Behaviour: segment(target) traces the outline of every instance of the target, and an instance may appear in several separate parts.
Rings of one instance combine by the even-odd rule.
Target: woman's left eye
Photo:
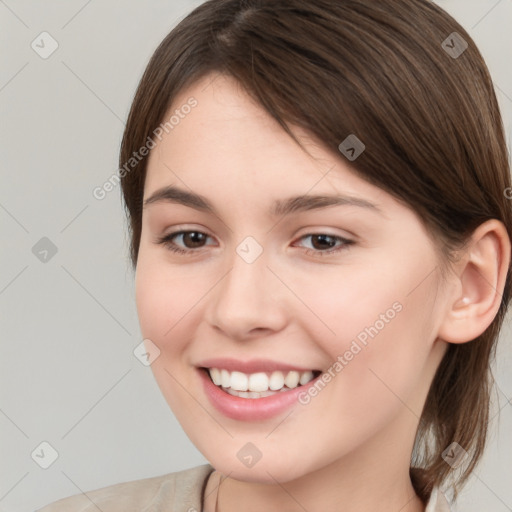
[[[163,245],[173,252],[183,254],[195,252],[199,249],[211,244],[205,244],[208,238],[212,238],[204,232],[192,231],[179,231],[169,234],[157,239],[157,243]],[[338,236],[320,233],[310,234],[304,235],[298,240],[311,239],[311,248],[306,247],[304,252],[307,254],[323,256],[339,252],[355,242],[354,241]],[[186,246],[183,248],[178,245],[175,240],[179,240]]]
[[[311,239],[310,245],[314,248],[305,250],[306,254],[317,255],[321,256],[333,254],[345,249],[349,246],[354,243],[354,241],[343,237],[327,234],[318,233],[314,234],[303,235],[299,240],[306,239]],[[339,245],[336,245],[339,241]]]

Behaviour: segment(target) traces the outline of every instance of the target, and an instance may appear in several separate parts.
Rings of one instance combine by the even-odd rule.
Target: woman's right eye
[[[211,237],[204,232],[189,230],[191,231],[177,231],[173,233],[170,233],[158,239],[157,243],[163,245],[170,250],[174,252],[184,254],[194,252],[198,252],[194,249],[200,249],[204,246],[203,242]],[[175,240],[180,240],[186,247],[182,248],[176,244]]]

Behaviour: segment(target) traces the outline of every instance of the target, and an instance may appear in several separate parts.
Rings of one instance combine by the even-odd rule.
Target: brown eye
[[[207,235],[203,233],[199,232],[191,231],[180,233],[183,237],[182,240],[184,244],[187,248],[197,248],[203,246],[203,242],[207,239]]]
[[[211,237],[205,233],[197,231],[178,231],[173,233],[168,234],[163,237],[158,239],[157,243],[162,245],[174,252],[181,253],[195,252],[194,249],[202,249],[206,244],[207,239]]]
[[[316,249],[321,250],[325,249],[329,249],[336,245],[336,237],[322,234],[316,235],[311,235],[311,245]]]
[[[348,248],[350,245],[354,244],[354,241],[338,236],[321,233],[303,235],[299,240],[305,240],[309,239],[309,243],[304,246],[305,254],[317,256],[328,256]]]

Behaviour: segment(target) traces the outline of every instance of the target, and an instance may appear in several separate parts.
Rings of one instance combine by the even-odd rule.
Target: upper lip
[[[260,372],[285,371],[293,371],[304,372],[314,370],[316,369],[312,367],[307,367],[265,359],[253,359],[245,361],[228,358],[216,358],[204,360],[196,366],[203,368],[213,368],[224,369],[230,371],[239,371],[248,374]]]

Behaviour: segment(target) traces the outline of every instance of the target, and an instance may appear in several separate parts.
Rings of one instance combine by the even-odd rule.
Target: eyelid
[[[306,235],[315,235],[321,234],[353,240],[354,242],[360,240],[359,236],[356,233],[344,228],[332,226],[330,227],[321,224],[317,225],[316,224],[304,227],[303,227],[296,231],[294,237],[299,238]]]
[[[200,228],[192,227],[189,225],[178,225],[173,226],[172,230],[156,237],[154,241],[157,245],[161,245],[166,250],[180,257],[189,258],[194,262],[193,258],[197,256],[201,256],[207,248],[217,245],[217,243],[214,244],[208,243],[208,239],[215,239],[215,237],[209,233],[209,231],[201,226]],[[199,233],[206,236],[207,241],[205,245],[198,248],[189,248],[180,246],[173,240],[175,237],[182,236],[190,232]]]
[[[341,239],[347,241],[355,242],[359,241],[359,237],[353,233],[344,229],[341,233],[339,229],[336,233],[335,230],[337,228],[331,227],[331,228],[319,226],[313,225],[315,226],[308,226],[304,228],[297,230],[293,236],[294,242],[306,236],[323,235]]]
[[[159,238],[175,236],[179,234],[194,232],[201,233],[211,238],[215,238],[208,229],[204,227],[199,225],[194,226],[186,225],[175,225],[168,231],[164,231],[164,234],[159,237]]]
[[[301,235],[292,243],[292,247],[299,241],[305,238],[324,235],[341,243],[338,245],[335,244],[334,248],[328,248],[325,250],[320,250],[312,248],[302,247],[302,252],[307,255],[310,255],[316,258],[321,257],[335,256],[342,251],[348,250],[356,241],[339,235],[332,234],[321,229],[318,229]],[[204,234],[207,238],[213,239],[214,237],[208,233],[197,229],[184,229],[178,226],[174,230],[156,239],[155,243],[163,245],[170,251],[174,253],[192,257],[201,254],[205,248],[213,244],[207,244],[198,248],[183,248],[172,240],[174,237],[181,236],[191,232]]]
[[[321,235],[325,235],[326,236],[334,239],[340,243],[332,248],[329,248],[325,250],[321,250],[311,249],[307,247],[303,247],[304,253],[316,256],[327,256],[332,255],[344,250],[348,249],[351,245],[355,244],[355,240],[340,235],[336,235],[326,232],[322,232],[320,229],[319,231],[307,233],[300,235],[292,245],[301,240],[305,238]]]

